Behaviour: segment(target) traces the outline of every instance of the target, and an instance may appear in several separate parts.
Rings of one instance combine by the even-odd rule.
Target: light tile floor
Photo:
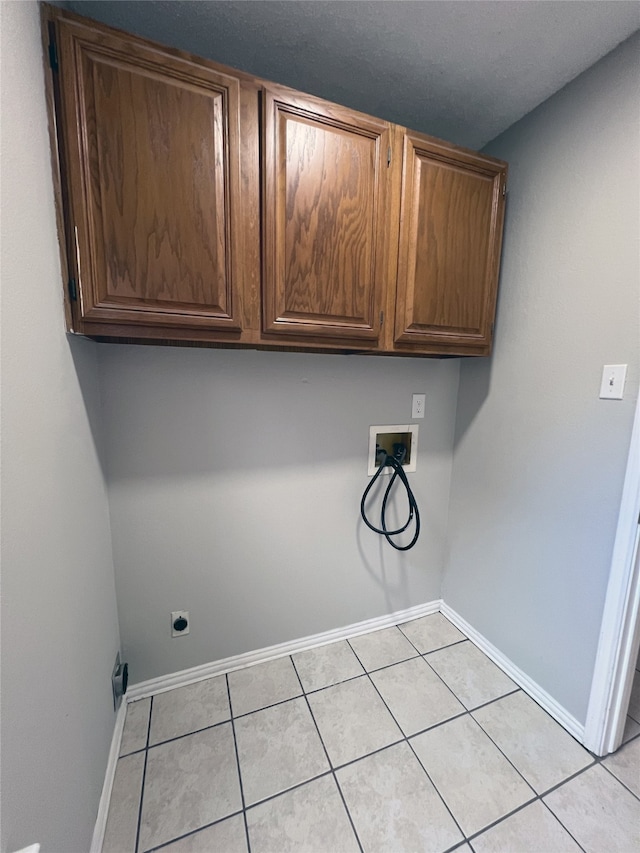
[[[406,851],[478,853],[636,853],[640,848],[640,672],[636,678],[623,748],[601,761],[586,751],[443,616],[435,614],[411,622],[222,675],[129,704],[102,853],[141,853],[159,848],[168,853],[398,853]]]

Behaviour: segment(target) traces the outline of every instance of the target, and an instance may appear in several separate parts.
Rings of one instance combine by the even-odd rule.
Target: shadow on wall
[[[407,589],[408,583],[406,562],[397,560],[397,552],[393,552],[382,535],[373,534],[365,525],[362,519],[359,515],[356,524],[356,543],[361,562],[368,574],[384,593],[385,603],[389,612],[394,610],[397,597]],[[398,528],[405,520],[404,516],[400,521],[400,515],[404,510],[406,499],[398,498],[403,489],[399,487],[394,489],[393,498],[389,503],[388,523],[391,529]],[[377,524],[379,520],[373,508],[379,508],[389,480],[385,477],[380,477],[367,502],[367,513],[371,512],[371,520]],[[376,561],[370,559],[370,542],[372,535],[377,539]],[[392,567],[389,572],[385,561],[388,556]],[[391,577],[396,576],[396,583],[392,584]],[[402,539],[396,539],[399,543],[403,543]],[[410,541],[410,535],[404,541]],[[402,505],[398,511],[398,504]]]
[[[486,358],[465,358],[461,361],[456,420],[455,425],[453,447],[454,453],[489,396],[493,363],[495,357],[496,347],[500,346],[500,330],[501,296],[503,287],[508,287],[508,282],[503,282],[503,271],[501,268],[498,292],[498,298],[495,321],[495,329],[493,354]],[[503,257],[505,253],[505,247],[509,241],[510,228],[509,207],[509,195],[507,194],[505,206],[505,218],[503,240]]]
[[[366,473],[369,425],[406,422],[410,418],[411,392],[426,391],[430,404],[421,425],[420,453],[451,454],[453,398],[457,384],[457,365],[439,361],[319,354],[279,353],[215,349],[179,349],[100,344],[101,383],[109,477],[112,482],[144,478],[202,476],[214,472],[253,476],[260,470],[306,467],[311,470],[351,466]]]
[[[106,466],[103,417],[100,388],[96,382],[98,349],[98,345],[93,341],[80,336],[66,335],[70,354],[73,362],[97,456],[103,476],[106,480]]]
[[[484,359],[466,359],[461,366],[459,395],[453,446],[455,451],[487,399],[489,394],[491,379],[492,357]]]

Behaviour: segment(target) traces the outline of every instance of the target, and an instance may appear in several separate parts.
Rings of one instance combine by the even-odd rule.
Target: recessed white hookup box
[[[388,455],[394,455],[394,445],[403,444],[407,451],[402,467],[407,473],[416,472],[419,424],[406,424],[404,425],[378,425],[370,426],[369,435],[368,468],[368,475],[372,476],[378,471],[380,464],[378,458],[378,449],[382,448]],[[385,474],[391,474],[392,470],[390,466],[385,470]]]

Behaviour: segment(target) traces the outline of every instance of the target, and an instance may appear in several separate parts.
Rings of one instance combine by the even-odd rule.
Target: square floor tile
[[[146,747],[151,703],[151,698],[148,698],[132,702],[127,705],[125,722],[121,741],[120,756],[128,754]]]
[[[473,716],[496,744],[537,792],[542,793],[592,763],[593,757],[538,705],[521,690],[472,712]]]
[[[640,849],[640,801],[601,766],[595,765],[544,797],[544,801],[565,827],[587,853],[629,853]]]
[[[426,656],[427,661],[441,677],[463,704],[470,710],[516,689],[516,685],[482,652],[468,640],[456,645],[434,652]]]
[[[224,723],[216,727],[150,748],[148,754],[141,819],[140,848],[146,850],[209,824],[240,810],[242,805],[232,728],[230,723]]]
[[[406,623],[399,626],[400,629],[417,649],[423,654],[467,639],[460,631],[440,613],[435,613]]]
[[[364,670],[349,645],[346,641],[341,641],[292,655],[293,660],[304,689],[307,692],[323,688],[363,674]]]
[[[417,656],[416,650],[396,626],[349,639],[349,642],[365,669],[370,671]]]
[[[417,850],[426,853],[440,853],[464,838],[409,746],[403,742],[340,769],[336,774],[352,819],[364,850],[368,853],[412,853]]]
[[[138,753],[118,759],[111,796],[103,844],[101,853],[135,853],[138,817],[144,767],[144,753]]]
[[[309,695],[309,702],[325,746],[334,767],[356,759],[401,739],[403,735],[368,678],[364,676]]]
[[[622,747],[615,753],[607,757],[603,762],[604,766],[631,790],[636,796],[640,797],[640,739],[636,739]]]
[[[155,695],[153,699],[150,734],[150,745],[203,729],[229,719],[230,714],[226,679],[224,675],[211,678]]]
[[[553,815],[541,802],[537,800],[472,840],[475,853],[506,853],[510,851],[523,853],[581,853],[581,849]]]
[[[339,853],[359,853],[359,847],[333,777],[329,775],[313,781],[252,808],[247,811],[247,821],[252,853]]]
[[[329,770],[329,765],[314,723],[304,698],[298,698],[254,713],[236,720],[235,729],[242,782],[246,803],[251,804],[312,778]]]
[[[374,683],[405,735],[412,735],[459,714],[465,713],[465,709],[448,688],[423,659],[419,657],[374,672],[371,676]]]
[[[179,840],[161,848],[163,853],[214,853],[218,851],[222,853],[247,853],[248,849],[246,837],[245,823],[242,815],[235,815],[204,829],[191,834]]]
[[[245,668],[228,674],[233,716],[245,714],[301,695],[302,690],[290,657],[283,657],[277,659]]]
[[[466,835],[470,836],[534,797],[534,792],[513,768],[474,720],[467,715],[446,723],[411,739],[411,743],[424,767]]]

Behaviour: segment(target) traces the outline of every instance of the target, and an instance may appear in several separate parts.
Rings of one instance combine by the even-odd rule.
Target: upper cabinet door
[[[404,147],[399,254],[395,328],[395,343],[413,343],[427,352],[436,347],[460,353],[485,354],[490,350],[496,297],[504,208],[504,192],[507,168],[505,163],[453,147],[416,134],[405,133]]]
[[[68,20],[57,23],[60,63],[60,94],[64,111],[65,162],[71,189],[71,229],[76,235],[75,258],[79,280],[80,316],[84,324],[102,323],[228,330],[239,330],[239,225],[236,207],[239,191],[239,84],[237,79],[127,36]]]
[[[375,345],[381,331],[383,292],[386,288],[388,243],[384,225],[389,183],[390,127],[387,123],[317,99],[305,98],[285,89],[263,90],[263,331],[269,333],[367,341]]]

